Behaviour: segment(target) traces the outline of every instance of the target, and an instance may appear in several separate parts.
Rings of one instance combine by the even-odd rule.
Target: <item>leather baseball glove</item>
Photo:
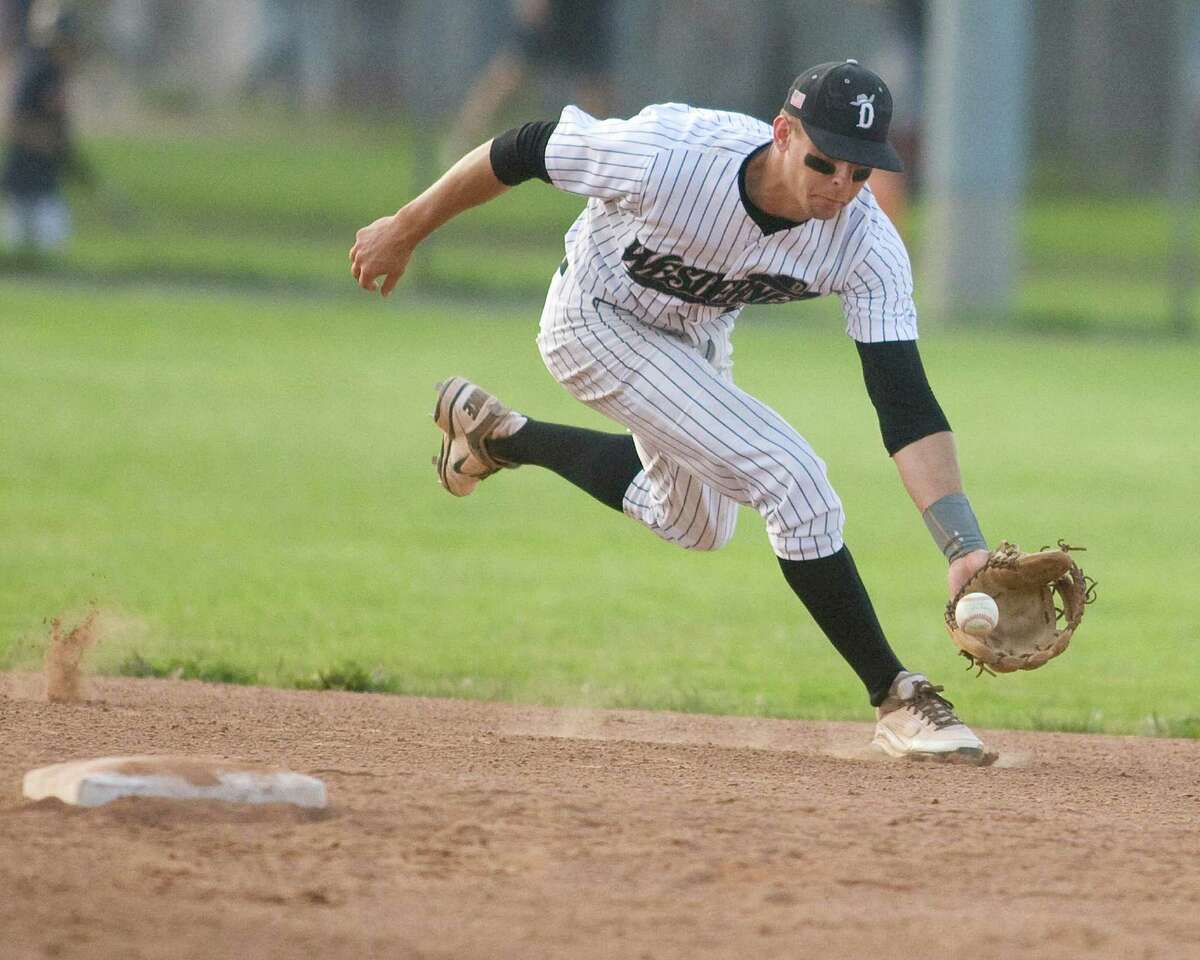
[[[1024,553],[1014,544],[1004,541],[991,554],[985,566],[975,574],[947,604],[944,618],[951,636],[971,665],[981,672],[1008,672],[1038,668],[1064,651],[1083,617],[1086,605],[1093,602],[1095,582],[1085,575],[1069,554],[1084,548],[1070,546],[1060,540],[1057,549],[1046,548],[1034,553]],[[961,597],[974,591],[990,595],[998,605],[999,617],[996,627],[984,636],[974,636],[960,629],[955,619],[955,607]]]

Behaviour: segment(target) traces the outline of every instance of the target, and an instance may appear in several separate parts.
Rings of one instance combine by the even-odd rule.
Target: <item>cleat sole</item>
[[[457,497],[463,497],[474,491],[474,486],[461,493],[452,489],[447,478],[447,468],[452,444],[456,437],[452,412],[454,404],[463,391],[472,385],[462,377],[452,377],[437,383],[436,388],[438,393],[432,418],[443,434],[440,450],[432,461],[437,472],[439,484],[450,494]]]

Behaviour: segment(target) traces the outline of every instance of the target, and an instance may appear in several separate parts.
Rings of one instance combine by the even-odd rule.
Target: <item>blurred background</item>
[[[675,100],[772,117],[791,78],[807,65],[854,56],[890,81],[897,105],[892,135],[909,166],[902,178],[873,177],[873,185],[908,241],[917,272],[919,301],[926,319],[1089,331],[1190,336],[1196,328],[1196,210],[1200,77],[1200,4],[1190,0],[329,0],[96,0],[86,3],[2,0],[0,56],[11,161],[18,115],[49,90],[64,97],[60,110],[74,158],[61,169],[61,210],[14,202],[29,183],[7,184],[5,273],[54,269],[78,278],[284,285],[313,290],[351,290],[344,258],[356,228],[402,204],[469,147],[522,120],[556,115],[565,103],[578,102],[594,113],[627,116],[649,103]],[[579,202],[534,185],[447,227],[416,259],[412,282],[428,289],[538,298]],[[37,49],[69,45],[48,79]]]

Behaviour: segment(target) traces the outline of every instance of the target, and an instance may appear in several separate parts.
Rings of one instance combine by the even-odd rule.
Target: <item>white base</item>
[[[262,770],[231,762],[181,757],[131,756],[62,763],[30,771],[23,779],[23,795],[31,801],[54,797],[68,804],[89,807],[98,806],[123,797],[140,796],[185,800],[206,799],[240,803],[285,803],[310,808],[324,808],[327,804],[326,790],[322,780],[284,770]]]

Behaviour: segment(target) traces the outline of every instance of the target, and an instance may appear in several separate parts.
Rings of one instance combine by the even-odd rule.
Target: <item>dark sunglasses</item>
[[[805,165],[817,172],[826,175],[832,175],[836,169],[835,165],[824,159],[808,152],[804,159]],[[871,175],[872,167],[855,167],[851,174],[852,181],[857,182],[865,181]]]

